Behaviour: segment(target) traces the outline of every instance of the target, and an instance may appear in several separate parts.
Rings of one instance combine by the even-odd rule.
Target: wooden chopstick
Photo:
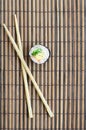
[[[31,118],[33,117],[32,112],[31,103],[30,96],[28,88],[28,85],[26,72],[22,64],[22,63],[21,61],[23,75],[24,82],[25,88],[26,97],[28,109],[30,119]],[[14,19],[15,23],[16,31],[18,43],[18,45],[22,55],[23,55],[22,45],[21,40],[20,34],[19,30],[18,23],[16,16],[17,15],[14,15]]]
[[[17,53],[17,54],[21,61],[27,73],[32,81],[32,82],[34,85],[34,87],[38,93],[38,94],[40,97],[48,113],[50,117],[53,117],[54,115],[49,106],[47,103],[47,102],[44,97],[40,89],[39,88],[39,87],[36,82],[31,72],[24,59],[22,54],[21,53],[21,52],[18,48],[15,41],[14,40],[11,34],[7,28],[5,24],[3,24],[3,26],[12,44],[14,48]]]

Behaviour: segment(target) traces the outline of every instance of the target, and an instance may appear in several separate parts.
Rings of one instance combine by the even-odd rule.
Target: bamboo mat
[[[33,114],[33,119],[29,119],[28,116],[27,106],[25,98],[25,93],[23,83],[21,65],[16,53],[13,48],[1,24],[0,27],[0,33],[1,31],[0,40],[0,129],[5,130],[65,130],[84,130],[84,70],[84,0],[0,0],[0,18],[1,23],[5,22],[7,26],[15,39],[16,41],[16,36],[14,22],[13,14],[16,14],[18,19],[21,36],[23,47],[25,61],[26,61],[33,75],[44,95],[48,103],[54,114],[54,118],[50,118],[47,113],[39,97],[34,89],[31,81],[28,76],[28,81],[31,99]],[[32,46],[37,44],[41,44],[49,48],[50,52],[51,52],[49,60],[45,64],[39,65],[33,63],[28,55],[29,51]]]

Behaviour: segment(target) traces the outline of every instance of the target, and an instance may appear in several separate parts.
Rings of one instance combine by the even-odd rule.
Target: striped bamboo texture
[[[0,0],[0,44],[0,130],[60,130],[84,130],[84,86],[84,0]],[[27,76],[28,80],[29,88],[31,98],[31,102],[33,113],[33,119],[28,119],[28,113],[27,106],[25,98],[25,93],[22,75],[22,71],[20,62],[15,51],[11,45],[9,40],[2,26],[2,23],[6,23],[6,24],[9,29],[15,40],[17,39],[15,31],[14,21],[13,14],[17,15],[22,42],[25,61],[26,61],[33,75],[45,97],[48,103],[54,114],[54,118],[50,118],[38,95],[34,89],[31,80]],[[33,63],[28,55],[30,48],[37,44],[41,44],[49,48],[50,52],[50,58],[45,64],[39,65]]]

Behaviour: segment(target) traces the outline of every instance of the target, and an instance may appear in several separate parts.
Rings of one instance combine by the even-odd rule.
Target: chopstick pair
[[[40,89],[39,88],[39,87],[36,82],[31,72],[24,59],[23,54],[22,45],[20,36],[18,24],[17,20],[16,15],[14,15],[15,21],[16,32],[17,34],[18,43],[19,49],[16,44],[16,43],[13,38],[11,34],[5,24],[3,24],[3,26],[12,44],[18,56],[21,61],[22,65],[23,77],[24,78],[25,90],[27,102],[29,114],[30,118],[34,117],[32,116],[32,112],[30,98],[28,88],[27,78],[26,73],[26,71],[28,75],[32,81],[33,84],[35,89],[36,89],[36,90],[44,105],[50,117],[53,117],[54,115],[49,106],[47,103],[47,102],[44,97]]]

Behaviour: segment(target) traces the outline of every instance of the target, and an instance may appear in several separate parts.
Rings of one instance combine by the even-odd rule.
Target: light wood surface
[[[34,88],[34,86],[29,76],[27,76],[28,86],[30,94],[31,99],[31,103],[33,114],[33,118],[29,120],[28,112],[25,95],[24,85],[22,75],[21,63],[9,39],[6,34],[2,26],[1,31],[0,57],[1,65],[0,69],[1,73],[1,94],[0,98],[1,103],[0,120],[1,122],[0,129],[19,129],[24,130],[29,129],[27,130],[42,129],[46,130],[53,129],[61,130],[64,129],[80,129],[80,130],[84,129],[84,112],[85,114],[84,105],[84,70],[85,72],[84,63],[84,0],[41,0],[12,0],[14,1],[8,0],[1,0],[1,9],[0,16],[1,22],[6,24],[14,39],[17,44],[17,39],[14,22],[14,14],[16,14],[19,23],[19,27],[23,49],[24,58],[26,63],[29,67],[33,76],[45,98],[55,117],[50,118],[46,110],[37,93]],[[50,51],[50,57],[45,64],[39,65],[32,62],[28,54],[32,46],[37,44],[41,44],[47,47]]]

